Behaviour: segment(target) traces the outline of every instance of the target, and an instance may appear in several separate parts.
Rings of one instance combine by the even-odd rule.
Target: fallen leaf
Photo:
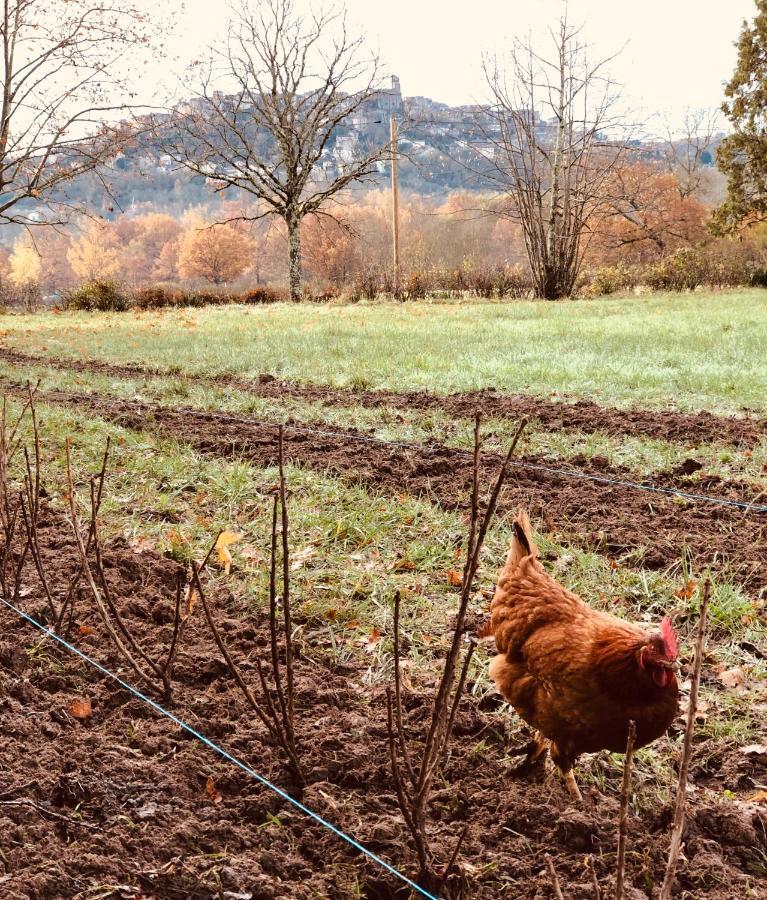
[[[707,721],[710,704],[702,698],[698,697],[696,709],[695,722],[702,724]],[[681,716],[686,718],[689,710],[689,694],[683,694],[680,703],[679,711]]]
[[[188,543],[186,538],[176,529],[170,529],[166,534],[166,540],[173,545],[182,545]]]
[[[395,572],[410,571],[415,570],[415,565],[412,561],[405,559],[399,559],[394,562],[392,567]]]
[[[81,624],[78,629],[79,634],[83,636],[89,636],[95,634],[95,630],[93,627],[86,624]]]
[[[745,672],[739,667],[737,667],[723,671],[719,675],[719,680],[725,687],[732,688],[736,688],[745,684],[746,680]]]
[[[306,561],[315,556],[317,552],[316,548],[310,546],[292,553],[290,557],[290,567],[291,571],[296,571],[300,569]]]
[[[767,803],[767,790],[762,790],[748,798],[749,802],[753,802],[762,804]]]
[[[674,592],[674,596],[680,599],[690,599],[695,593],[698,582],[692,578]]]
[[[92,713],[92,705],[90,699],[86,698],[83,699],[79,698],[71,701],[68,707],[69,712],[73,717],[81,720],[89,717]]]
[[[264,559],[263,555],[259,549],[250,544],[245,544],[239,549],[240,556],[245,559],[257,562],[262,562]]]
[[[215,804],[221,803],[223,799],[221,793],[217,789],[211,775],[209,776],[206,783],[206,794],[212,801]]]
[[[224,573],[229,575],[233,559],[228,547],[233,544],[241,540],[245,535],[226,530],[220,533],[217,539],[215,546],[219,563],[224,567]]]
[[[224,547],[217,548],[217,557],[219,562],[223,566],[225,574],[230,574],[231,566],[233,558],[228,548],[224,546]]]
[[[182,621],[186,620],[192,613],[195,606],[199,599],[199,595],[196,589],[190,584],[187,586],[184,600],[185,610],[181,617]]]
[[[767,744],[752,744],[742,748],[741,752],[746,755],[767,756]]]
[[[129,540],[129,545],[133,552],[138,554],[153,551],[155,546],[153,541],[147,538],[139,538],[135,537]]]
[[[382,634],[377,627],[373,627],[372,631],[370,633],[367,638],[367,649],[371,650],[380,642],[382,638]]]
[[[245,536],[242,534],[224,530],[219,535],[216,541],[216,549],[218,549],[229,546],[241,540]]]
[[[452,569],[447,572],[448,580],[449,584],[457,587],[461,587],[463,583],[463,577],[461,573],[456,570]]]

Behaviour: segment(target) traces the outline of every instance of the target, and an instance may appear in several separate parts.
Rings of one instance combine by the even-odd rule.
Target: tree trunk
[[[289,256],[289,275],[290,297],[291,301],[298,302],[302,299],[301,283],[302,279],[301,264],[301,248],[300,219],[294,215],[289,215],[286,219],[288,234]]]

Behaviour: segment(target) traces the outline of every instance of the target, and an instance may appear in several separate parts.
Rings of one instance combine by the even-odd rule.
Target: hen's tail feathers
[[[520,509],[513,521],[512,526],[513,531],[511,543],[505,569],[509,574],[516,569],[523,559],[529,556],[537,557],[537,547],[532,541],[530,521],[526,510]]]
[[[528,512],[524,509],[520,509],[512,523],[513,535],[511,543],[511,549],[514,559],[514,563],[518,564],[524,557],[532,555],[537,555],[537,548],[532,539],[532,532]]]

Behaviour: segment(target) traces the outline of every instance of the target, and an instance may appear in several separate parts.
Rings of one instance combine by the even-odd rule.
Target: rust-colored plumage
[[[603,750],[622,752],[625,748],[630,720],[636,721],[636,747],[644,746],[664,734],[675,717],[678,704],[678,685],[673,669],[679,648],[670,621],[664,618],[658,633],[649,633],[638,626],[591,608],[548,575],[538,559],[527,514],[522,510],[514,520],[511,547],[491,605],[491,629],[499,652],[490,665],[490,674],[501,693],[523,719],[539,732],[532,758],[550,748],[552,761],[563,771],[572,796],[580,796],[572,774],[572,764],[581,753]]]

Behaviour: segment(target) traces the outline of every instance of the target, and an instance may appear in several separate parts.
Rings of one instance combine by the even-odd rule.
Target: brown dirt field
[[[498,507],[502,514],[526,504],[536,521],[543,521],[561,539],[572,540],[626,565],[662,570],[679,564],[684,553],[690,557],[694,571],[724,572],[757,597],[767,591],[767,513],[685,500],[677,497],[639,491],[630,487],[568,477],[546,471],[514,467]],[[357,440],[353,433],[324,431],[320,434],[294,424],[285,431],[285,458],[294,463],[356,480],[396,496],[403,492],[427,497],[450,509],[467,508],[473,467],[470,454],[439,446],[409,446]],[[85,394],[54,391],[38,393],[39,400],[67,404],[125,426],[174,436],[201,452],[226,457],[242,457],[261,467],[276,464],[276,427],[194,409],[174,408]],[[746,502],[759,501],[757,488],[750,485],[713,481],[704,488],[712,496],[737,498]],[[486,483],[499,467],[500,456],[485,453],[481,462]],[[581,468],[580,473],[623,477],[621,470]],[[666,476],[666,482],[684,488],[685,476]]]
[[[547,431],[576,430],[588,433],[603,432],[609,435],[642,436],[690,445],[715,442],[747,448],[753,446],[767,434],[767,418],[719,416],[704,411],[693,414],[659,410],[627,410],[605,407],[586,400],[555,402],[536,397],[503,395],[490,388],[475,392],[439,395],[422,392],[400,392],[341,389],[278,380],[266,373],[254,381],[230,376],[183,376],[134,364],[116,364],[97,361],[36,356],[0,347],[0,358],[17,365],[47,365],[69,370],[135,378],[183,377],[191,381],[230,386],[268,398],[289,398],[335,406],[361,405],[367,407],[387,406],[405,409],[439,410],[455,417],[472,419],[478,411],[485,418],[505,418],[518,419],[524,416],[534,419]]]
[[[0,605],[0,767],[0,894],[9,900],[102,897],[171,899],[214,898],[269,900],[403,898],[393,881],[319,825],[310,821],[64,649],[41,642],[39,632]],[[472,898],[536,900],[552,897],[542,854],[552,854],[569,900],[591,898],[583,863],[586,852],[594,854],[601,884],[608,885],[614,865],[620,772],[601,755],[583,763],[604,776],[603,792],[586,786],[583,807],[573,808],[559,779],[513,778],[503,757],[508,735],[495,697],[466,698],[456,724],[456,737],[444,773],[446,788],[435,795],[431,810],[434,845],[445,859],[465,821],[471,824],[462,854]],[[362,669],[335,667],[320,645],[303,650],[296,667],[299,738],[309,775],[305,803],[407,872],[412,860],[388,774],[382,690],[362,687]],[[696,746],[685,849],[676,896],[706,900],[767,896],[763,859],[767,844],[767,815],[762,807],[739,800],[718,801],[725,786],[743,798],[767,777],[767,759],[708,741]],[[285,785],[277,756],[233,686],[197,609],[179,652],[174,712],[280,785]],[[170,639],[175,563],[116,541],[104,549],[107,578],[127,623],[149,651],[159,655]],[[634,900],[644,900],[661,879],[667,850],[670,806],[657,800],[656,785],[639,777],[630,813],[627,873]],[[244,611],[221,585],[210,590],[226,640],[252,679],[254,651],[265,654],[268,636],[262,616]],[[63,513],[47,506],[40,527],[44,561],[58,597],[77,563]],[[120,666],[88,596],[79,596],[75,624],[93,627],[93,634],[75,633],[74,642],[112,670]],[[423,684],[416,684],[404,695],[409,728],[421,727],[430,710]],[[38,617],[43,605],[35,573],[28,568],[23,607]],[[70,703],[88,697],[94,712],[83,720],[70,715]],[[218,803],[206,790],[208,777],[222,797]]]

